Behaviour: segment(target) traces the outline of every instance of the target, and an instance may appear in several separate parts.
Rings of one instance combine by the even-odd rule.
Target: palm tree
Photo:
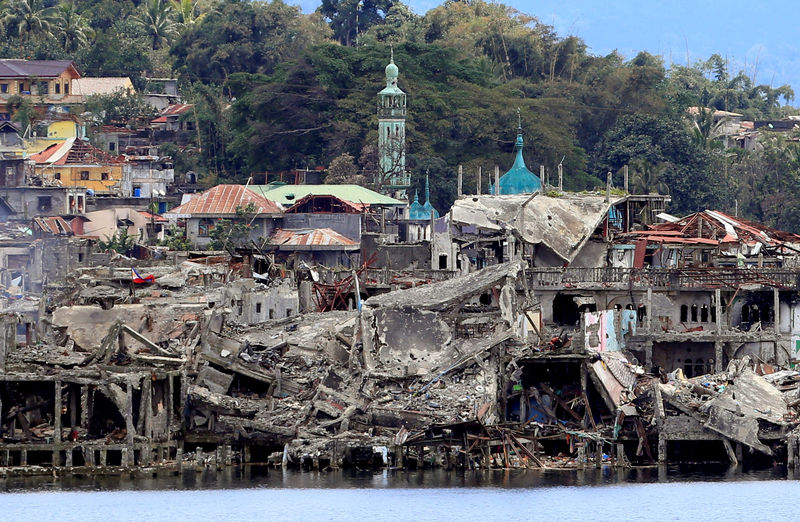
[[[207,12],[201,13],[198,0],[172,0],[172,6],[176,14],[175,18],[182,28],[187,28],[201,21],[206,16]]]
[[[160,49],[165,44],[175,35],[176,30],[172,16],[172,7],[168,0],[147,0],[142,4],[140,14],[134,18],[135,22],[144,30],[147,36],[151,41],[151,48],[154,50]]]
[[[88,39],[91,35],[92,31],[87,21],[78,11],[73,1],[60,3],[56,12],[57,37],[63,48],[66,52],[71,53],[88,44]]]
[[[630,162],[630,167],[633,172],[631,179],[631,194],[646,194],[650,193],[669,194],[669,186],[663,182],[664,174],[668,167],[665,163],[653,165],[646,161],[642,160],[635,160]]]
[[[55,8],[45,8],[40,0],[10,0],[3,10],[0,20],[6,27],[7,33],[14,34],[26,42],[30,38],[51,36],[55,12]]]

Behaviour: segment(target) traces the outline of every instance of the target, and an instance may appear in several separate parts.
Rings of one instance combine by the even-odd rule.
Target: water
[[[447,472],[442,471],[365,473],[361,472],[301,473],[251,468],[153,478],[102,477],[0,479],[0,517],[4,520],[87,520],[91,521],[126,520],[279,520],[329,521],[484,520],[695,520],[797,520],[799,512],[796,499],[800,497],[800,482],[786,479],[785,468],[749,471],[719,469],[655,468],[632,470],[599,470],[544,472],[533,471]]]

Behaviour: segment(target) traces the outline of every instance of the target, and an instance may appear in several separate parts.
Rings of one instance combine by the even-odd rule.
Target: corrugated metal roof
[[[348,238],[329,228],[321,228],[319,229],[306,229],[300,230],[278,229],[272,234],[272,243],[283,249],[303,249],[312,250],[316,247],[339,247],[345,250],[360,249],[359,243]]]
[[[150,212],[146,211],[137,211],[148,220],[152,220],[155,222],[164,222],[168,221],[168,220],[160,215],[154,214]]]
[[[53,216],[51,217],[38,217],[34,218],[34,223],[40,227],[42,231],[51,233],[57,235],[73,235],[73,228],[60,216]]]
[[[351,184],[333,185],[320,184],[322,185],[256,185],[247,187],[255,193],[285,206],[290,206],[309,194],[320,195],[330,195],[354,204],[385,206],[400,206],[406,203],[360,186]]]
[[[757,243],[779,246],[783,243],[800,244],[800,236],[795,234],[774,229],[763,225],[725,214],[719,211],[705,210],[680,218],[673,222],[659,224],[651,226],[648,230],[631,232],[620,236],[625,237],[646,237],[650,242],[718,245],[736,243],[740,243],[753,245]]]
[[[30,156],[31,159],[38,164],[54,164],[58,165],[73,164],[79,165],[84,164],[100,164],[123,163],[122,157],[112,155],[93,146],[87,142],[79,139],[69,138],[67,140],[53,144],[41,152]]]
[[[282,208],[277,204],[250,191],[244,185],[218,185],[200,194],[194,196],[187,202],[175,208],[164,214],[165,217],[182,218],[208,215],[213,216],[232,216],[236,214],[236,209],[253,203],[258,214],[269,214],[282,213]]]
[[[53,78],[57,77],[67,69],[71,67],[74,68],[76,74],[80,75],[72,60],[32,60],[10,59],[0,59],[0,78],[28,78],[32,77],[41,78]]]

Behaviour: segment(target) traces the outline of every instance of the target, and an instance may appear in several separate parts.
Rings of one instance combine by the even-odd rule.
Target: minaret
[[[378,141],[379,171],[376,176],[376,184],[381,186],[381,191],[403,201],[407,199],[406,191],[410,186],[410,176],[405,167],[405,133],[406,95],[397,85],[399,69],[394,62],[392,48],[390,62],[385,68],[386,80],[386,87],[378,93],[378,128],[379,134]]]

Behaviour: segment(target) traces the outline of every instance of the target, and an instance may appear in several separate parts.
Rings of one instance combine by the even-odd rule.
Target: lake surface
[[[425,520],[642,520],[689,520],[702,522],[714,520],[797,520],[800,516],[800,482],[788,479],[785,468],[750,471],[720,469],[652,468],[620,471],[609,467],[599,470],[571,471],[403,472],[399,471],[306,473],[250,468],[153,478],[105,477],[0,479],[0,515],[3,520],[98,520],[230,520],[384,520],[388,521]]]

